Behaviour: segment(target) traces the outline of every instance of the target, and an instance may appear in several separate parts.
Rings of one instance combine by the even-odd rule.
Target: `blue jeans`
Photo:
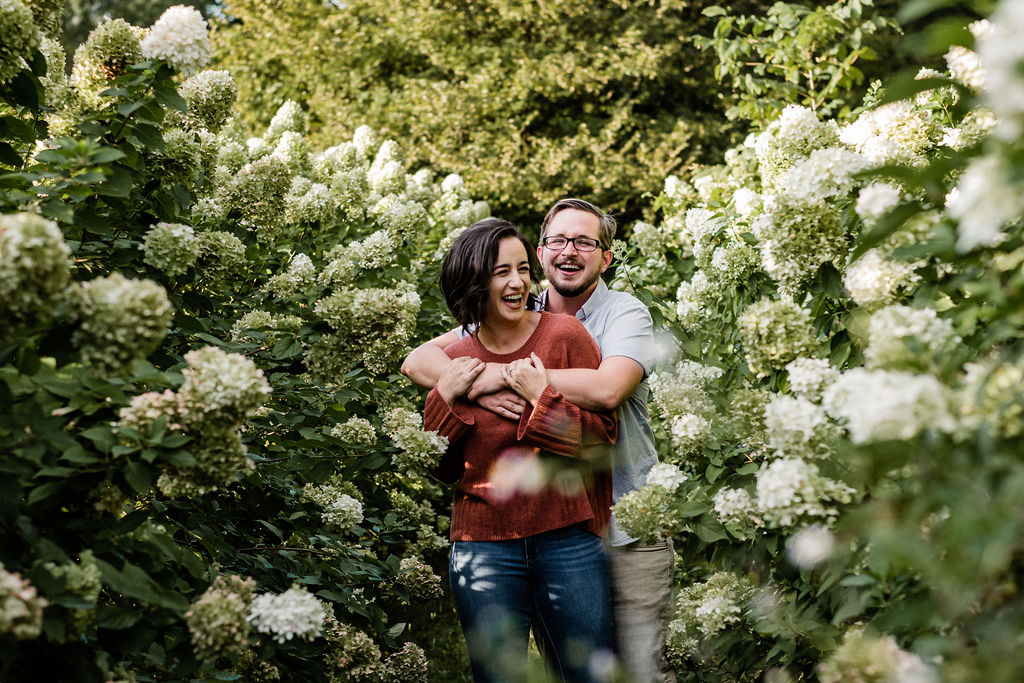
[[[529,629],[533,623],[538,643],[556,674],[566,681],[606,681],[612,667],[612,617],[607,556],[601,539],[574,525],[519,539],[503,541],[454,541],[451,546],[449,572],[454,599],[468,647],[475,681],[500,681],[525,680]]]

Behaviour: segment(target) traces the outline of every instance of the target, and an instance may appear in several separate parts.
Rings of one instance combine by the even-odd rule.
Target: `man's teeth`
[[[565,263],[567,264],[562,264],[558,267],[562,270],[577,271],[582,270],[582,267],[577,265],[571,264]]]

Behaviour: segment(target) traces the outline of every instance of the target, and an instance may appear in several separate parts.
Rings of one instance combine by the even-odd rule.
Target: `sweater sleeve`
[[[424,414],[424,431],[434,431],[448,439],[448,446],[433,474],[443,482],[453,483],[461,477],[464,465],[464,460],[461,441],[473,428],[475,421],[471,415],[461,416],[455,412],[434,388],[427,395]]]
[[[563,395],[554,390],[548,385],[535,406],[526,408],[520,418],[517,436],[522,441],[556,454],[579,458],[584,446],[602,443],[613,444],[617,436],[617,422],[613,413],[601,413],[584,410],[566,400]]]

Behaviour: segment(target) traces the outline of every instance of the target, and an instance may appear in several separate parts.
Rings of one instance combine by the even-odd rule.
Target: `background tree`
[[[251,126],[264,125],[282,101],[293,98],[309,110],[312,139],[330,138],[364,124],[409,142],[410,161],[462,174],[471,192],[488,200],[497,213],[532,226],[552,200],[567,194],[584,195],[629,218],[640,215],[644,195],[665,176],[716,158],[733,139],[738,129],[723,115],[730,102],[712,78],[718,55],[697,48],[692,36],[712,33],[718,19],[701,13],[713,3],[670,0],[641,4],[612,0],[527,3],[499,0],[476,3],[415,0],[398,5],[378,0],[355,0],[344,4],[305,0],[231,0],[225,10],[233,19],[216,33],[218,65],[231,71],[239,85],[244,119]],[[744,1],[731,4],[733,13],[764,13],[768,3]]]

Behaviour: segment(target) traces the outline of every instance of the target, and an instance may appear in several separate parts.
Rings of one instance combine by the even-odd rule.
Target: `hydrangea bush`
[[[1024,533],[1020,499],[1021,346],[1024,246],[1020,132],[1024,17],[1021,2],[1001,2],[991,17],[948,36],[963,42],[944,53],[947,70],[928,69],[873,87],[861,108],[830,118],[801,102],[781,106],[718,166],[668,178],[656,200],[657,218],[635,226],[633,249],[614,284],[641,296],[672,333],[676,355],[652,376],[654,422],[662,457],[685,475],[670,491],[658,480],[621,500],[615,510],[624,527],[648,540],[673,534],[678,558],[675,614],[669,631],[669,656],[689,680],[917,681],[1015,679],[1024,675],[1018,637],[1024,622],[1019,586]]]
[[[246,131],[231,118],[238,88],[227,71],[205,70],[211,51],[206,23],[194,8],[172,7],[149,30],[111,19],[100,25],[70,60],[33,22],[34,3],[4,0],[0,12],[5,38],[1,54],[0,127],[0,314],[0,476],[4,502],[0,509],[0,678],[62,680],[458,680],[467,667],[456,620],[439,575],[446,562],[446,491],[427,474],[447,445],[418,422],[417,393],[396,371],[415,329],[426,336],[448,328],[430,257],[448,235],[490,214],[487,205],[468,196],[460,178],[407,169],[401,147],[366,128],[326,149],[312,149],[305,139],[305,112],[294,102],[285,103],[266,131]]]

